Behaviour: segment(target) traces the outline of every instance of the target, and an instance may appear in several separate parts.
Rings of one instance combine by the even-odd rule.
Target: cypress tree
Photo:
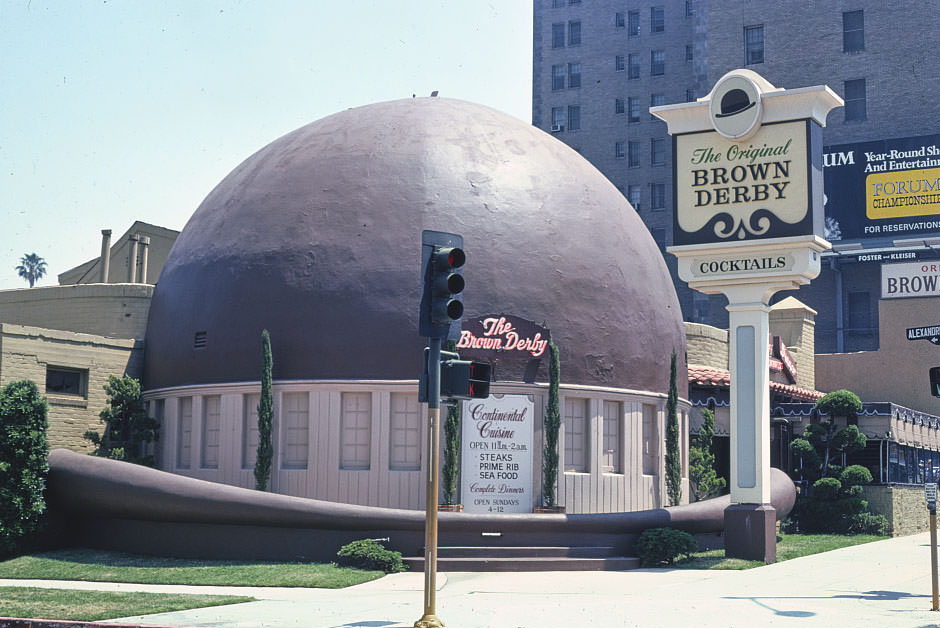
[[[673,350],[671,360],[669,389],[666,408],[667,414],[665,453],[665,465],[666,483],[669,505],[674,506],[680,503],[682,494],[681,483],[681,458],[679,432],[677,378],[676,354]]]
[[[689,457],[690,488],[696,500],[702,500],[717,496],[726,485],[725,479],[717,474],[715,467],[716,457],[713,450],[714,422],[714,414],[710,409],[705,409],[702,414],[703,422],[698,435],[691,438]]]
[[[543,456],[543,505],[550,507],[556,506],[556,489],[559,459],[558,444],[558,438],[561,421],[559,394],[560,372],[560,362],[558,348],[549,334],[549,372],[550,378],[548,400],[544,424],[545,438],[545,446]]]
[[[260,400],[257,409],[259,438],[254,473],[256,481],[256,489],[263,491],[267,489],[272,467],[273,451],[272,429],[273,419],[273,406],[272,381],[273,361],[269,331],[262,330],[262,367]]]
[[[445,504],[454,504],[458,473],[458,462],[461,436],[460,432],[461,420],[459,404],[448,404],[446,418],[444,424],[444,438],[445,442],[444,457],[442,468],[442,482],[443,500]],[[448,341],[447,351],[456,352],[456,341]]]

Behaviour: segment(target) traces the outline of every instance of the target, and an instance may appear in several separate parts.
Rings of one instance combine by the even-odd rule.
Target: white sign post
[[[842,99],[826,86],[787,90],[779,89],[751,70],[735,70],[722,77],[708,95],[695,102],[650,108],[652,113],[666,122],[673,141],[675,192],[674,245],[667,250],[678,258],[678,274],[691,288],[707,293],[724,293],[729,301],[729,363],[731,374],[731,505],[725,513],[725,543],[727,556],[775,562],[775,512],[770,503],[769,361],[766,343],[769,333],[769,301],[775,292],[803,286],[820,273],[820,253],[831,247],[823,238],[821,129],[830,110],[842,104]]]
[[[506,395],[501,397],[493,396],[486,399],[464,401],[462,409],[462,437],[461,496],[465,512],[478,513],[531,513],[533,505],[533,466],[534,402],[526,395]]]

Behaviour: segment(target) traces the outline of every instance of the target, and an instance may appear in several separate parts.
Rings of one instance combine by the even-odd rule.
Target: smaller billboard
[[[897,298],[926,297],[940,296],[940,261],[934,260],[913,263],[891,264],[882,265],[882,299]]]

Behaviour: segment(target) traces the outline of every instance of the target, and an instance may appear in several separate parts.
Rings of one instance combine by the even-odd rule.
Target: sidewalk
[[[940,625],[940,612],[931,612],[929,536],[925,533],[830,552],[745,571],[641,570],[622,572],[459,573],[439,574],[436,611],[447,626],[455,628],[544,628],[592,625],[651,628],[690,625],[704,628],[737,626],[864,627],[923,627]],[[167,586],[43,581],[42,587],[253,595],[258,602],[113,620],[177,626],[338,628],[360,626],[379,628],[411,627],[423,612],[423,574],[406,572],[342,590]],[[35,581],[6,581],[0,583],[35,586]]]

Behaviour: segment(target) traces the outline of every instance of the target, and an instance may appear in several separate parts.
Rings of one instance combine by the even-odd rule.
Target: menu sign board
[[[506,395],[501,397],[493,396],[486,399],[464,401],[462,405],[461,499],[466,513],[524,513],[533,511],[533,469],[534,401],[525,395]]]

